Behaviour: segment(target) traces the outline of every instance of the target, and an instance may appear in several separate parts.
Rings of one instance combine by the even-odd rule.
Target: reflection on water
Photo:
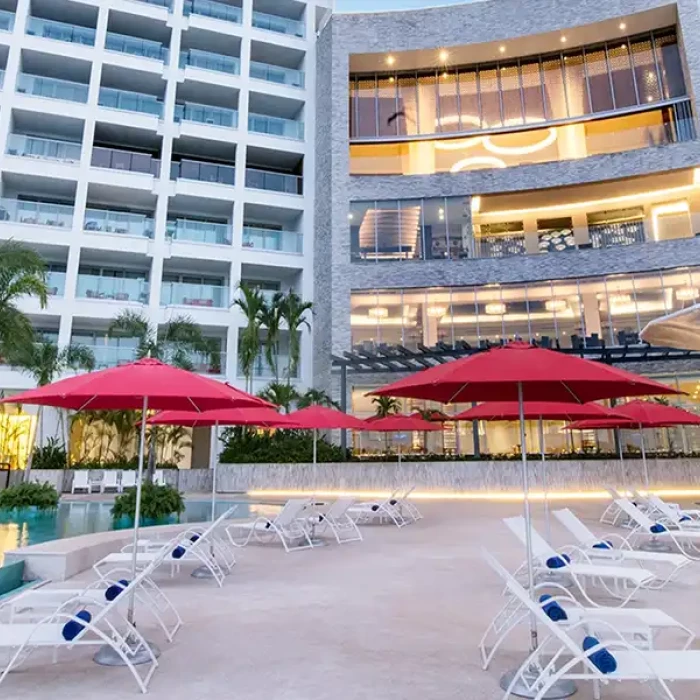
[[[61,503],[55,511],[40,512],[34,509],[26,509],[18,511],[0,511],[0,564],[2,564],[4,552],[21,547],[85,534],[130,528],[132,524],[130,520],[125,518],[114,521],[111,514],[112,503],[82,502]],[[202,522],[211,519],[211,503],[206,501],[185,501],[186,511],[180,516],[179,522]],[[250,518],[250,504],[237,502],[236,518]],[[217,518],[234,503],[230,501],[218,501],[216,509]],[[171,517],[154,522],[144,523],[150,525],[177,523],[179,518]]]

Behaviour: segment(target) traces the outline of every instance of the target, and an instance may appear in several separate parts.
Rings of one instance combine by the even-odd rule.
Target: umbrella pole
[[[316,467],[317,461],[317,443],[318,433],[317,429],[313,429],[313,466]]]
[[[545,525],[545,533],[547,541],[551,543],[551,524],[548,489],[548,482],[547,467],[545,455],[545,442],[543,424],[541,416],[538,421],[539,441],[541,454],[542,472],[542,480],[544,503]]]
[[[621,430],[619,428],[615,428],[615,437],[617,442],[618,448],[619,457],[621,469],[622,481],[622,485],[626,493],[628,491],[628,487],[625,468],[623,450]]]
[[[640,425],[640,430],[641,452],[642,456],[645,486],[648,495],[650,486],[650,480],[646,452],[644,434],[644,432]]]
[[[212,487],[211,518],[213,523],[216,518],[216,490],[217,482],[216,478],[217,474],[218,458],[217,452],[218,432],[219,425],[217,421],[211,428],[210,435],[210,446],[209,467],[212,478]],[[193,570],[191,577],[201,579],[212,579],[213,575],[209,567],[203,565]],[[216,559],[213,542],[210,546],[210,554],[212,559]]]
[[[528,582],[529,586],[528,595],[533,597],[535,582],[532,555],[532,543],[531,518],[525,425],[523,393],[522,382],[518,382],[518,400],[519,408],[524,506],[524,512],[526,535],[526,549]],[[535,683],[540,674],[540,669],[534,665],[529,669],[521,672],[520,666],[517,670],[507,672],[500,680],[501,689],[509,690],[511,695],[532,699],[539,696],[539,690]],[[543,696],[543,700],[558,700],[573,695],[577,689],[574,681],[564,680],[559,680],[552,685]],[[534,615],[530,615],[530,653],[534,652],[538,647],[537,623]],[[521,677],[513,684],[516,674]]]

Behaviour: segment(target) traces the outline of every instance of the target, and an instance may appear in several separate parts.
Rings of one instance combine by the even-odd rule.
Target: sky
[[[471,0],[336,0],[336,4],[335,8],[337,12],[361,12],[411,9],[453,4],[462,4]]]

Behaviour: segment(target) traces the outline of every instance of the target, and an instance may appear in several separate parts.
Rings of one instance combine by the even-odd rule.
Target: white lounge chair
[[[541,700],[556,682],[563,679],[578,681],[594,681],[594,697],[599,697],[599,684],[615,681],[636,681],[642,683],[657,682],[661,697],[676,700],[666,681],[679,680],[700,681],[700,650],[641,650],[629,642],[613,621],[596,619],[594,633],[599,636],[593,638],[589,620],[582,620],[567,628],[561,627],[544,612],[542,605],[533,601],[525,590],[515,580],[506,583],[509,593],[515,596],[548,634],[536,650],[531,653],[514,676],[503,697],[508,700],[517,684],[522,683],[532,693],[527,696]],[[500,575],[508,574],[491,555],[485,554],[487,561]],[[599,653],[606,650],[612,657]],[[653,635],[650,628],[646,634]],[[533,669],[537,673],[532,677]]]
[[[117,470],[105,470],[100,485],[100,491],[103,495],[108,490],[113,490],[114,492],[121,493],[121,487]]]
[[[349,514],[357,524],[366,524],[374,522],[382,523],[392,521],[399,529],[409,524],[414,519],[405,517],[396,506],[398,494],[398,489],[382,501],[372,501],[359,503],[352,506],[348,512]]]
[[[278,538],[287,553],[308,549],[313,547],[309,531],[307,509],[311,503],[311,499],[307,498],[289,499],[279,513],[273,518],[262,516],[250,521],[237,522],[230,525],[225,529],[232,545],[236,547],[244,547],[254,540],[264,545]],[[242,539],[237,539],[235,534],[237,530],[245,533]]]
[[[664,584],[676,579],[682,568],[690,564],[691,560],[682,554],[659,552],[650,552],[633,550],[625,538],[616,533],[611,533],[598,537],[569,509],[555,510],[554,515],[561,524],[575,539],[577,544],[583,548],[591,559],[624,563],[633,563],[655,569],[665,567],[671,571],[662,576],[657,573],[658,580],[663,580]]]
[[[77,596],[68,600],[38,621],[27,622],[22,620],[0,624],[0,649],[8,650],[9,658],[0,675],[0,685],[11,671],[22,663],[31,652],[41,648],[51,649],[55,654],[62,646],[70,650],[74,647],[108,645],[119,656],[134,678],[142,692],[146,693],[149,682],[158,665],[155,655],[139,631],[120,615],[117,608],[126,597],[140,586],[146,574],[142,572],[115,598],[110,602]],[[150,665],[142,667],[134,665],[132,661],[134,654],[144,652],[150,657]],[[44,674],[50,681],[51,675]]]
[[[600,523],[614,526],[618,525],[623,517],[624,517],[616,503],[617,500],[623,497],[618,491],[611,487],[605,487],[605,490],[611,495],[611,501],[605,509],[600,518]]]
[[[160,469],[154,471],[153,483],[159,486],[164,486],[166,483],[164,474],[164,470]]]
[[[329,529],[339,544],[363,540],[362,535],[359,529],[348,513],[354,502],[353,498],[340,498],[325,508],[314,506],[315,513],[309,517],[309,524],[311,528],[311,536],[312,542],[314,534],[320,534]]]
[[[648,500],[650,505],[658,515],[660,519],[664,519],[681,529],[696,528],[700,527],[700,511],[696,510],[686,510],[681,508],[679,504],[667,503],[657,495],[649,494]]]
[[[402,494],[404,495],[398,494],[395,499],[390,500],[390,505],[397,509],[404,519],[416,522],[421,519],[423,519],[423,516],[413,501],[409,500],[415,490],[415,486],[411,486]]]
[[[138,472],[135,470],[122,470],[120,484],[122,491],[127,488],[135,488],[137,484],[137,480]]]
[[[641,648],[650,648],[658,644],[658,633],[667,630],[681,634],[684,639],[683,649],[690,648],[697,636],[686,626],[661,610],[652,608],[583,607],[564,587],[548,582],[536,586],[532,598],[558,626],[569,627],[584,622],[594,630],[597,620],[606,621],[615,625],[634,646]],[[520,597],[512,594],[506,589],[507,602],[489,625],[479,644],[483,670],[486,670],[504,642],[515,629],[528,622],[531,614]],[[526,597],[528,592],[499,564],[495,569],[504,583],[510,587],[518,586]],[[483,549],[485,559],[490,563],[496,560]]]
[[[86,493],[90,494],[92,489],[88,470],[74,470],[73,475],[73,479],[71,489],[71,494],[74,494],[79,491],[83,491]]]
[[[569,578],[585,600],[595,607],[601,607],[591,596],[588,589],[596,586],[602,588],[608,595],[621,601],[620,607],[624,607],[641,588],[655,588],[660,587],[653,572],[637,567],[613,566],[606,564],[594,564],[584,551],[576,547],[566,547],[566,551],[558,552],[532,527],[531,534],[535,572],[538,579],[545,579],[555,574]],[[525,519],[521,516],[504,519],[506,525],[525,546],[526,540]],[[527,570],[527,561],[516,573],[516,577]]]

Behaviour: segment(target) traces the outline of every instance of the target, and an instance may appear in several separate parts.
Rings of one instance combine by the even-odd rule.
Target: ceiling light
[[[379,319],[383,319],[388,317],[389,313],[386,307],[375,306],[368,309],[368,315],[372,318]]]
[[[626,23],[622,22],[619,26],[619,29],[623,31],[626,30],[627,26]]]
[[[568,305],[565,299],[552,299],[545,302],[545,307],[548,311],[553,312],[562,312],[568,309]]]
[[[443,63],[444,63],[448,60],[449,56],[448,52],[445,50],[441,50],[439,54],[439,60]]]
[[[429,305],[426,311],[427,315],[432,318],[441,318],[445,316],[447,312],[446,306],[436,305]]]
[[[562,36],[560,39],[561,43],[565,43],[567,42],[567,38],[566,36]]]
[[[390,55],[386,57],[386,62],[389,66],[393,66],[394,65],[396,60],[394,56]]]
[[[348,216],[348,220],[352,221],[354,217],[355,216],[351,213],[349,213]]]
[[[499,48],[500,53],[505,53],[506,49],[507,48],[503,45],[502,44]]]
[[[485,310],[486,314],[493,315],[504,315],[507,310],[506,304],[502,302],[493,302],[485,305]]]
[[[622,305],[631,303],[632,299],[631,295],[627,293],[617,293],[610,296],[610,303],[617,305]]]
[[[682,301],[692,301],[700,297],[700,290],[694,287],[682,287],[677,289],[675,293],[677,300]]]
[[[395,78],[392,76],[389,77],[389,82],[392,83],[396,82],[395,81]]]

